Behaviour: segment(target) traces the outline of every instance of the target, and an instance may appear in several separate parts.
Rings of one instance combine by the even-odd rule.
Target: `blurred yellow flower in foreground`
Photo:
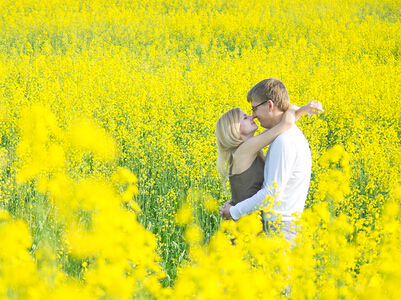
[[[204,206],[207,211],[212,212],[216,212],[218,209],[218,204],[217,200],[211,197],[212,196],[207,196],[204,200]]]
[[[193,219],[193,214],[192,207],[188,204],[183,204],[179,210],[176,215],[176,220],[177,224],[182,226],[187,225],[191,223]]]
[[[194,243],[198,243],[202,241],[203,237],[203,233],[199,226],[192,224],[185,230],[184,236],[187,241],[191,244]]]

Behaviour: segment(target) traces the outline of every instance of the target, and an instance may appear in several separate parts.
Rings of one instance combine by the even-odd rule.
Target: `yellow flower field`
[[[0,299],[396,299],[400,292],[401,256],[401,105],[401,2],[397,0],[292,0],[255,1],[94,0],[1,0],[0,8]],[[221,220],[217,207],[231,198],[229,189],[223,189],[216,167],[217,150],[214,131],[216,120],[227,110],[238,106],[250,114],[246,94],[254,84],[268,77],[278,77],[287,86],[292,104],[301,105],[319,99],[326,112],[317,116],[303,116],[298,123],[310,143],[313,162],[312,178],[306,208],[299,220],[301,229],[292,248],[281,236],[261,236],[261,223],[256,215],[247,216],[237,222]]]

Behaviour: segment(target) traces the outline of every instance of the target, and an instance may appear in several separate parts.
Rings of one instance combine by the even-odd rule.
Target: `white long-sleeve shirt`
[[[260,191],[253,196],[235,205],[230,208],[230,213],[233,219],[236,220],[243,216],[262,209],[266,204],[265,200],[269,195],[274,198],[273,212],[270,212],[271,216],[268,220],[273,220],[279,216],[284,221],[289,221],[294,218],[293,214],[298,212],[301,213],[304,209],[310,182],[311,174],[311,154],[308,142],[300,129],[295,124],[291,129],[280,134],[269,146],[266,156],[264,171],[264,182]]]

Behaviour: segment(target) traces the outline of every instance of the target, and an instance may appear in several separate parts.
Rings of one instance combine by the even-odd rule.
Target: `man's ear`
[[[269,105],[269,112],[273,111],[273,110],[275,106],[274,102],[272,100],[268,100],[267,104]]]

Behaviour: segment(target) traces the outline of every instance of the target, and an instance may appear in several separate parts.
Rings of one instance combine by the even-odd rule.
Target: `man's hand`
[[[230,208],[233,206],[231,200],[227,202],[222,206],[219,206],[221,216],[226,220],[232,219],[230,212]]]

